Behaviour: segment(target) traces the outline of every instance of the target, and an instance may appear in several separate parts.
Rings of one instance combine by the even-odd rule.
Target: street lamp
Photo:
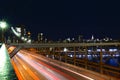
[[[4,21],[0,21],[0,27],[2,31],[1,35],[2,33],[2,37],[0,38],[2,38],[2,42],[4,42],[4,31],[3,30],[7,27],[7,23]]]

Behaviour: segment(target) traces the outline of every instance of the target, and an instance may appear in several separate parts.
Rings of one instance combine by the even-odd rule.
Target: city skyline
[[[119,41],[120,40],[116,40],[111,37],[106,36],[102,38],[94,36],[95,35],[91,35],[91,38],[89,35],[89,38],[84,38],[84,35],[76,35],[73,37],[67,36],[67,37],[63,39],[64,38],[60,38],[56,40],[52,39],[50,39],[45,35],[48,35],[43,33],[39,33],[35,36],[37,36],[36,39],[34,39],[30,36],[32,36],[30,31],[28,29],[27,31],[24,25],[17,25],[19,26],[9,28],[9,31],[7,33],[11,34],[6,36],[5,34],[6,39],[5,43],[7,41],[8,42],[15,43],[28,42],[26,43],[36,42],[40,43],[43,42],[44,43],[53,41],[51,42],[55,41],[56,42],[71,42],[69,43],[74,42],[109,42],[113,41],[111,42],[115,41]],[[10,31],[12,32],[9,32]]]
[[[78,35],[84,35],[85,38],[91,38],[91,35],[94,35],[96,38],[111,37],[115,39],[120,39],[120,30],[119,32],[120,23],[119,25],[120,19],[119,12],[117,12],[118,7],[116,6],[115,6],[114,2],[111,2],[112,6],[109,4],[104,4],[107,2],[102,3],[102,4],[95,2],[90,1],[88,2],[83,1],[79,2],[70,2],[72,1],[66,2],[61,2],[55,1],[57,2],[48,1],[50,2],[40,1],[39,0],[35,1],[31,0],[27,1],[28,0],[24,1],[24,0],[19,1],[11,0],[13,1],[5,0],[1,2],[0,9],[1,14],[0,15],[0,19],[5,19],[9,24],[9,25],[14,27],[17,25],[25,25],[27,30],[30,30],[31,33],[33,38],[36,38],[38,33],[43,33],[50,39],[58,40],[60,38],[64,39],[68,37],[75,37]]]

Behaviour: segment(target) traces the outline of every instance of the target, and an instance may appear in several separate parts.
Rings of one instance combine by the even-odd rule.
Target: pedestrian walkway
[[[2,44],[0,50],[0,80],[18,80],[13,68],[12,64],[11,64],[9,55],[7,50],[5,44]]]

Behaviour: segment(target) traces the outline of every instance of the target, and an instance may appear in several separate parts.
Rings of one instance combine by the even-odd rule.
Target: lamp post
[[[1,35],[2,33],[1,38],[1,40],[4,44],[4,30],[7,26],[7,23],[4,21],[0,21],[0,27],[2,31]]]

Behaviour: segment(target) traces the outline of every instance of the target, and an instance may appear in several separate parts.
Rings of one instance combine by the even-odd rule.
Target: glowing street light
[[[2,30],[2,42],[4,42],[4,35],[3,30],[7,27],[7,23],[4,21],[0,21],[0,27]]]
[[[0,23],[0,27],[3,29],[6,28],[7,24],[5,21],[1,21]]]

